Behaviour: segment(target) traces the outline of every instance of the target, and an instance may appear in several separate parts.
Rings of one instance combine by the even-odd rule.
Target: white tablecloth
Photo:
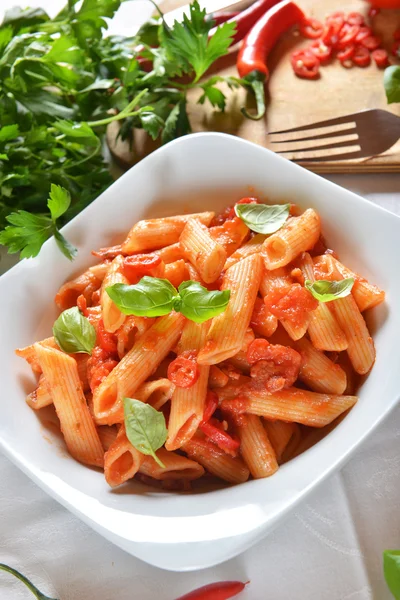
[[[99,536],[44,493],[4,457],[0,455],[0,561],[13,566],[32,578],[42,591],[61,600],[171,600],[192,589],[213,581],[232,579],[251,580],[251,584],[242,596],[244,600],[365,600],[370,599],[389,600],[390,596],[385,584],[382,571],[382,551],[386,548],[400,548],[399,500],[400,496],[399,406],[360,449],[343,470],[330,479],[308,498],[290,518],[266,539],[241,556],[215,568],[193,573],[169,573],[149,566],[123,552]],[[400,214],[400,175],[366,175],[362,176],[334,176],[332,180]],[[0,571],[0,600],[27,600],[33,597],[25,587],[10,576]],[[124,5],[125,13],[115,26],[122,34],[133,28],[136,20],[149,13],[149,7],[141,2]],[[61,3],[57,0],[36,0],[29,4],[46,6],[53,15]],[[0,0],[1,9],[14,4],[14,0]]]

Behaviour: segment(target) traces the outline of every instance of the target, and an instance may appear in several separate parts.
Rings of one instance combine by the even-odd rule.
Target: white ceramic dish
[[[52,240],[46,243],[37,259],[23,261],[0,278],[1,310],[0,360],[3,367],[0,430],[0,447],[13,461],[41,487],[105,537],[133,555],[158,567],[179,571],[209,567],[235,556],[266,535],[309,492],[343,462],[397,402],[400,386],[398,382],[400,313],[395,307],[400,295],[400,274],[397,262],[400,255],[400,218],[260,147],[224,134],[205,133],[182,138],[155,152],[128,172],[64,229],[65,236],[80,249],[77,260],[72,264],[62,256]],[[185,201],[184,192],[233,187],[244,192],[250,185],[273,201],[293,201],[304,207],[312,206],[321,214],[326,238],[349,266],[362,273],[387,291],[387,303],[375,310],[373,327],[378,360],[359,392],[360,400],[340,425],[317,445],[283,467],[273,477],[211,492],[188,495],[153,491],[140,484],[131,484],[130,493],[110,491],[101,473],[81,465],[60,450],[58,438],[49,443],[49,434],[24,401],[25,393],[33,388],[33,380],[25,363],[14,355],[14,348],[24,346],[49,335],[55,315],[52,299],[60,284],[93,262],[90,258],[91,249],[106,245],[144,216],[163,216],[180,210],[219,209],[223,206],[206,206],[204,201],[191,206]],[[175,206],[160,202],[160,198],[177,194]]]

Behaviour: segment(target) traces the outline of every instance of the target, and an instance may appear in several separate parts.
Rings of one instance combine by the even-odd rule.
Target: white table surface
[[[275,532],[244,554],[217,567],[194,573],[169,573],[147,565],[115,547],[89,528],[43,492],[4,457],[0,454],[0,561],[15,567],[31,577],[44,593],[61,600],[171,600],[192,589],[213,581],[232,579],[251,580],[250,587],[239,597],[245,600],[345,600],[390,599],[382,574],[382,551],[387,548],[400,548],[400,520],[399,515],[400,493],[400,406],[389,417],[371,436],[341,471],[319,487]],[[400,175],[345,175],[329,177],[335,182],[354,191],[394,212],[400,213]],[[115,26],[115,31],[124,32],[149,14],[148,4],[141,2],[126,4]],[[33,596],[22,584],[0,571],[0,600],[27,600]],[[58,0],[30,1],[33,6],[42,5],[54,15],[61,4]],[[11,0],[0,0],[0,11],[15,3]]]

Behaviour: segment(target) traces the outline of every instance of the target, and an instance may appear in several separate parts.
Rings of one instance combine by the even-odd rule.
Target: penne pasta
[[[212,388],[220,388],[225,386],[229,382],[229,378],[227,374],[223,372],[220,368],[215,365],[210,366],[209,379],[209,386]]]
[[[208,334],[205,346],[200,351],[198,357],[198,363],[204,365],[216,364],[233,356],[239,352],[243,344],[250,321],[259,287],[262,269],[261,257],[255,253],[232,266],[225,274],[222,282],[221,289],[229,289],[231,293],[229,304],[225,312],[213,319]]]
[[[106,288],[115,284],[118,283],[128,284],[129,282],[120,270],[123,264],[123,256],[117,256],[113,261],[102,283],[100,300],[101,306],[102,317],[104,328],[107,332],[113,333],[122,326],[127,316],[121,312],[111,299],[106,290]]]
[[[189,279],[185,261],[182,258],[176,261],[165,265],[164,275],[163,278],[168,280],[177,289],[181,283]]]
[[[117,341],[117,350],[119,358],[122,359],[132,347],[137,339],[154,324],[155,320],[154,318],[146,317],[140,317],[132,315],[128,315],[121,327],[116,331]]]
[[[191,459],[199,463],[210,473],[230,483],[242,483],[248,480],[250,474],[248,469],[243,460],[237,457],[235,458],[227,454],[216,446],[198,436],[194,436],[187,442],[186,442],[182,448]]]
[[[49,389],[67,447],[71,455],[78,461],[88,465],[103,466],[103,449],[87,405],[79,379],[76,361],[71,357],[61,351],[43,346],[39,342],[36,346],[37,356]]]
[[[334,394],[339,395],[345,393],[347,382],[346,372],[337,364],[333,362],[322,352],[314,347],[306,337],[293,343],[293,348],[301,354],[302,361],[299,373],[299,378],[314,391],[329,394]]]
[[[167,378],[162,378],[145,382],[139,387],[135,393],[135,399],[140,400],[143,402],[148,402],[151,406],[157,410],[160,410],[164,404],[170,400],[175,389],[175,385]]]
[[[151,456],[146,456],[143,461],[139,469],[140,473],[158,480],[166,481],[167,480],[182,480],[191,481],[199,478],[204,475],[204,469],[199,463],[184,456],[168,451],[161,447],[155,454],[164,465],[164,467],[160,466]]]
[[[152,373],[162,360],[175,345],[182,331],[185,319],[181,314],[174,313],[160,318],[137,340],[132,348],[96,389],[93,396],[94,412],[99,423],[109,425],[123,421],[123,406],[122,402],[124,397],[131,397],[139,387]]]
[[[267,269],[273,270],[287,265],[295,259],[300,254],[312,248],[319,239],[321,232],[320,218],[316,212],[310,208],[305,211],[301,216],[289,218],[287,222],[280,230],[268,237],[264,242],[262,251],[265,264]]]
[[[226,270],[244,258],[253,254],[261,253],[263,248],[263,244],[267,236],[262,234],[257,234],[250,239],[234,252],[227,260],[224,266],[224,270]]]
[[[250,471],[251,475],[255,478],[261,478],[268,477],[274,474],[278,468],[278,464],[274,449],[268,437],[267,432],[262,423],[260,417],[250,414],[246,415],[240,415],[236,428],[240,441],[240,448],[241,454]]]
[[[124,426],[121,426],[115,440],[104,455],[104,472],[107,483],[112,487],[118,486],[133,478],[138,471],[145,457],[144,455],[134,448],[127,438]]]
[[[213,283],[220,275],[226,260],[226,252],[223,246],[222,246],[211,237],[209,229],[196,219],[190,219],[186,224],[180,237],[180,244],[183,251],[184,255],[196,269],[205,283]]]
[[[184,228],[186,223],[192,219],[196,219],[203,224],[208,226],[214,216],[214,212],[204,212],[202,213],[183,215],[154,219],[140,221],[133,226],[122,246],[123,252],[127,254],[149,250],[157,249],[177,243]]]
[[[158,255],[164,263],[166,265],[177,261],[184,258],[183,254],[182,249],[179,242],[178,242],[155,251],[154,254]]]
[[[47,406],[52,405],[53,401],[52,397],[48,389],[45,377],[41,374],[38,384],[37,388],[26,397],[26,401],[29,406],[35,410],[38,410]]]
[[[165,444],[166,450],[175,450],[180,447],[194,435],[203,418],[209,374],[210,369],[208,365],[197,365],[198,377],[196,382],[189,387],[185,388],[177,386],[172,394],[171,403],[171,409],[168,428],[168,436]],[[209,323],[198,324],[188,320],[185,324],[179,344],[179,354],[191,352],[195,355],[204,345],[209,327]]]
[[[91,304],[92,296],[94,292],[100,288],[102,279],[96,275],[94,271],[89,269],[81,275],[74,279],[66,283],[60,288],[55,297],[55,302],[58,308],[62,311],[72,307],[76,305],[77,298],[81,295],[83,295],[89,305]]]
[[[117,426],[98,426],[97,429],[98,435],[102,445],[105,452],[107,452],[111,446],[115,441],[118,433]]]
[[[284,452],[293,436],[299,432],[299,426],[295,423],[286,422],[277,420],[273,421],[269,420],[264,420],[264,425],[270,442],[274,450],[278,464],[281,464]]]

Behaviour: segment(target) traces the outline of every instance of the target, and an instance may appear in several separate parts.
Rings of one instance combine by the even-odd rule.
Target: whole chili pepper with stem
[[[282,0],[257,0],[246,9],[239,13],[234,17],[229,18],[228,22],[230,23],[234,22],[236,26],[236,32],[233,38],[232,45],[236,44],[244,38],[249,31],[266,12]],[[209,31],[209,39],[216,33],[216,26],[222,23],[217,21],[215,27]],[[214,18],[218,17],[216,14]]]
[[[303,21],[305,17],[301,9],[293,2],[286,0],[267,11],[252,28],[245,38],[237,59],[237,69],[240,76],[254,92],[257,104],[257,115],[250,115],[244,107],[241,112],[248,118],[255,120],[261,119],[265,113],[265,94],[264,85],[268,78],[269,72],[266,64],[269,53],[276,43],[281,35],[294,25]]]
[[[249,582],[244,583],[235,581],[227,581],[210,584],[202,587],[176,599],[179,600],[227,600],[235,596],[241,592]]]
[[[57,600],[47,596],[41,592],[33,585],[29,579],[28,579],[18,571],[10,566],[0,563],[0,569],[5,571],[11,574],[23,582],[37,599],[38,600]]]

